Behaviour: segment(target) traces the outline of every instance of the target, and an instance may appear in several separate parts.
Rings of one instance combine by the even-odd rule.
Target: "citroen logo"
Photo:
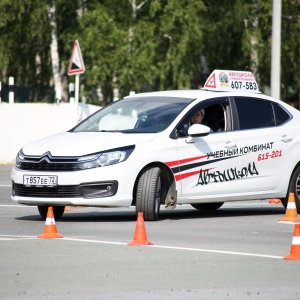
[[[50,163],[51,158],[52,156],[50,152],[49,151],[45,153],[44,153],[41,158],[39,162],[42,163]]]

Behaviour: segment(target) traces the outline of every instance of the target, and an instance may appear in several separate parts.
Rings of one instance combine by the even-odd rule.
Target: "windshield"
[[[156,133],[162,131],[167,128],[180,112],[194,99],[170,97],[147,97],[139,97],[125,98],[109,105],[100,110],[88,118],[71,130],[74,132],[86,132],[115,131],[127,133]]]

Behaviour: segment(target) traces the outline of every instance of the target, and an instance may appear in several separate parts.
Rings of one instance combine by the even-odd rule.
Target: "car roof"
[[[215,69],[210,75],[205,83],[203,88],[199,89],[190,90],[186,89],[180,90],[171,90],[151,92],[141,93],[136,94],[125,97],[126,99],[140,97],[168,97],[185,98],[203,100],[212,98],[225,97],[237,97],[235,96],[243,97],[262,98],[264,99],[282,103],[282,101],[263,94],[259,91],[258,86],[253,74],[248,71],[241,71],[221,70]]]
[[[164,91],[160,91],[150,92],[140,93],[132,95],[126,97],[124,98],[133,97],[152,97],[159,96],[174,97],[191,98],[193,99],[201,97],[203,95],[209,95],[210,93],[213,98],[216,94],[215,92],[211,92],[200,90],[168,90]]]
[[[234,92],[220,91],[209,91],[202,89],[197,89],[199,90],[193,89],[195,90],[173,90],[161,91],[141,93],[136,94],[124,97],[124,98],[129,99],[127,98],[146,97],[177,97],[196,99],[203,99],[222,97],[230,97],[243,96],[243,97],[247,96],[257,98],[262,98],[272,100],[277,100],[261,93],[240,92],[238,91]]]

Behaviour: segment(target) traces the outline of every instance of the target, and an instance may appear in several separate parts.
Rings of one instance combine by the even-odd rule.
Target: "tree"
[[[67,77],[67,71],[74,41],[79,39],[86,69],[85,74],[81,76],[82,95],[91,103],[106,104],[133,91],[138,92],[167,89],[198,88],[203,85],[212,69],[251,70],[255,75],[262,91],[268,93],[270,84],[272,15],[272,1],[254,0],[247,1],[239,0],[199,0],[195,1],[183,0],[130,0],[122,1],[100,0],[76,0],[72,1],[58,0],[18,0],[14,1],[0,0],[1,17],[0,22],[1,37],[0,52],[1,81],[6,85],[10,76],[14,76],[16,84],[35,91],[24,97],[30,101],[49,101],[50,93],[53,97],[53,85],[62,90],[62,99],[67,100],[67,83],[73,81],[73,77]],[[300,101],[299,38],[300,24],[299,20],[300,6],[299,0],[282,0],[282,91],[283,99],[289,101]],[[56,23],[50,21],[47,14],[55,7]],[[50,47],[54,40],[56,44],[56,50]],[[56,28],[57,36],[51,39]],[[56,68],[52,69],[52,60]]]
[[[152,12],[158,14],[159,24],[158,32],[159,32],[156,50],[157,74],[159,81],[159,89],[169,88],[174,89],[191,88],[198,88],[203,81],[201,67],[200,57],[203,52],[204,44],[203,32],[205,27],[206,20],[205,16],[206,12],[206,8],[203,1],[173,0],[169,0],[159,9],[152,8]],[[159,8],[159,5],[153,3],[154,6]]]
[[[60,71],[60,63],[58,49],[57,25],[56,21],[55,10],[55,5],[54,1],[50,0],[47,6],[47,12],[49,17],[51,29],[51,43],[50,47],[51,51],[50,50],[51,55],[52,67],[54,81],[55,91],[55,98],[58,103],[61,101],[62,87],[62,83]]]
[[[281,58],[282,72],[281,70],[282,90],[283,100],[294,103],[300,109],[300,42],[299,38],[300,34],[300,5],[299,1],[295,0],[285,0],[282,4],[282,37],[281,41],[282,45]]]
[[[87,4],[87,10],[82,16],[80,20],[80,30],[78,39],[80,40],[81,49],[83,54],[86,71],[84,75],[84,82],[86,87],[91,91],[91,87],[100,87],[103,95],[104,104],[113,101],[113,78],[119,64],[121,64],[123,53],[127,51],[123,49],[128,45],[125,43],[126,39],[126,32],[115,20],[119,8],[117,6],[100,4],[98,1],[89,1]],[[91,92],[87,95],[91,98]]]
[[[48,66],[48,49],[49,41],[47,38],[50,27],[48,26],[46,8],[42,0],[36,0],[13,1],[4,0],[0,2],[1,19],[0,24],[1,35],[0,52],[0,67],[2,71],[2,81],[7,84],[9,75],[15,77],[15,84],[29,87],[34,85],[36,88],[36,93],[32,93],[28,96],[31,101],[36,100],[41,96],[43,86],[48,86],[48,84],[51,72]]]

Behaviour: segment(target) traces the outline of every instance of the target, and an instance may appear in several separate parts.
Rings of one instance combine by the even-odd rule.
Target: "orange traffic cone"
[[[273,198],[269,200],[269,204],[282,204],[281,200],[276,198]]]
[[[295,202],[295,198],[294,193],[290,193],[289,195],[287,207],[285,217],[278,220],[281,221],[300,221],[300,219],[298,216]]]
[[[300,260],[300,224],[295,224],[294,234],[293,236],[292,243],[290,251],[290,254],[284,257],[285,260]]]
[[[46,221],[44,229],[44,233],[39,235],[38,238],[62,238],[63,236],[57,233],[57,231],[55,223],[54,215],[53,211],[53,207],[49,206],[48,209],[47,214]]]
[[[145,227],[144,222],[143,214],[142,212],[138,212],[138,217],[133,241],[127,244],[130,246],[139,246],[148,245],[152,245],[154,244],[147,240],[147,236]]]

